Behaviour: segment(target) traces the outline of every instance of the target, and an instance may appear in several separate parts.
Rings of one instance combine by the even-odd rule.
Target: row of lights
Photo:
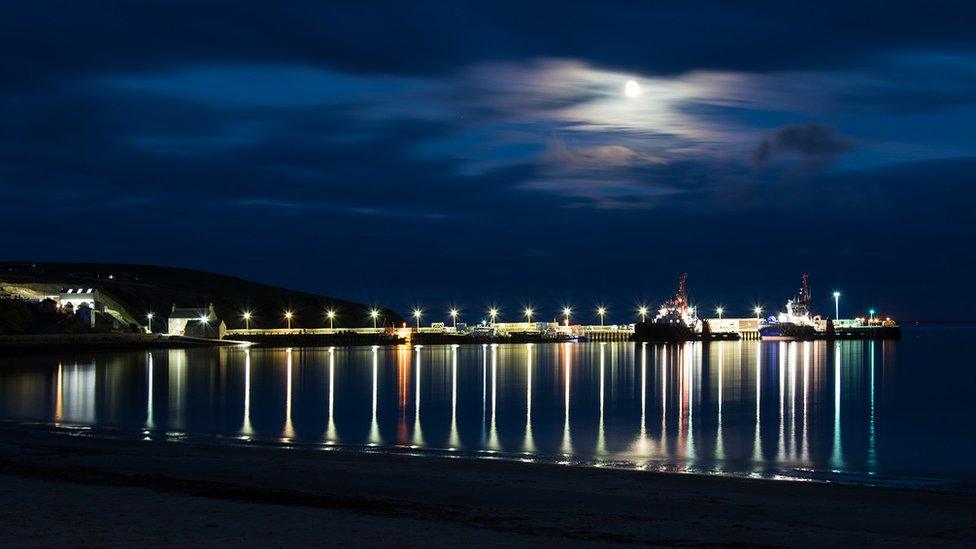
[[[650,311],[648,307],[642,305],[635,310],[643,323]],[[605,317],[608,311],[605,306],[596,307],[596,312],[600,319],[601,326],[604,325]],[[336,311],[330,308],[326,313],[330,329],[334,329],[334,321],[336,317]],[[455,328],[461,311],[456,308],[450,308],[449,313]],[[377,329],[377,321],[381,312],[374,308],[370,310],[369,315],[373,322],[373,327]],[[501,311],[497,308],[492,307],[487,311],[493,325]],[[571,308],[567,306],[562,309],[565,324],[568,325],[573,312]],[[412,312],[419,330],[423,309],[415,308]],[[532,318],[536,312],[531,307],[527,307],[522,311],[528,322],[532,322]],[[833,295],[835,302],[835,318],[839,318],[839,302],[840,292],[834,291]],[[291,329],[291,321],[294,316],[293,310],[286,310],[283,315],[286,320],[288,328]],[[249,311],[244,311],[241,318],[245,321],[245,328],[249,330],[249,323],[253,314]],[[753,309],[757,319],[760,318],[763,308],[757,305]],[[720,320],[723,316],[724,308],[720,306],[714,309]],[[150,324],[154,315],[151,311],[145,315]],[[206,324],[209,320],[207,316],[201,316],[199,321]],[[869,309],[869,316],[873,320],[875,313],[875,309]]]

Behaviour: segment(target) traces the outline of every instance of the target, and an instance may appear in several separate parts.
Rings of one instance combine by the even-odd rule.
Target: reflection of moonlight
[[[625,85],[624,90],[625,95],[630,98],[634,98],[638,97],[641,93],[641,88],[638,82],[634,80],[628,80]]]

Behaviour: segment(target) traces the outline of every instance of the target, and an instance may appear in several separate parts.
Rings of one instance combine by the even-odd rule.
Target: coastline
[[[52,334],[48,335],[0,335],[0,354],[9,353],[64,352],[84,351],[144,350],[174,348],[233,346],[244,344],[237,341],[197,338],[182,336],[167,336],[159,334]]]
[[[8,543],[29,539],[41,544],[69,537],[93,546],[145,542],[171,544],[194,542],[357,544],[445,545],[460,542],[478,545],[582,543],[586,544],[715,545],[933,544],[962,546],[976,543],[976,498],[973,492],[744,479],[498,461],[171,442],[122,440],[70,435],[49,430],[0,426],[0,489],[7,528],[0,537]]]

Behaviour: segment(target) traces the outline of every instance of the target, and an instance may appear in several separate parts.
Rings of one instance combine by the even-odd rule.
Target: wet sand
[[[665,546],[740,545],[797,546],[905,545],[972,546],[976,541],[976,492],[896,488],[726,478],[507,462],[169,442],[102,439],[0,425],[0,543],[7,545],[65,545],[104,546],[130,544],[177,545],[208,543],[300,545],[500,545],[637,544]]]

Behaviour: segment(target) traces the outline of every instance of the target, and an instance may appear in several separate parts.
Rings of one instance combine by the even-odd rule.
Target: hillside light
[[[834,291],[832,295],[833,295],[835,303],[835,319],[839,319],[839,298],[841,294],[842,293],[838,291]]]
[[[250,311],[245,311],[242,315],[243,319],[245,322],[245,329],[249,329],[249,322],[251,318],[251,314]]]
[[[289,310],[284,313],[285,318],[287,322],[287,328],[290,330],[292,327],[291,321],[293,317],[293,312]]]
[[[449,312],[450,316],[451,316],[453,321],[453,325],[456,330],[457,327],[457,319],[459,314],[459,310],[455,308],[451,308]]]
[[[607,312],[606,308],[602,306],[601,306],[597,308],[597,314],[599,315],[600,319],[600,325],[603,326],[604,324],[605,316]]]
[[[491,320],[492,325],[494,325],[499,314],[499,310],[496,308],[490,308],[488,312]]]
[[[370,310],[370,317],[372,318],[373,324],[373,328],[376,329],[377,327],[377,320],[379,316],[379,310],[374,308]]]
[[[532,316],[534,312],[532,308],[526,307],[528,308],[525,308],[523,313],[526,317],[527,318],[527,322],[531,323],[532,321]]]
[[[413,310],[413,316],[415,317],[417,330],[421,329],[420,328],[420,323],[422,315],[422,310],[418,308]]]
[[[562,311],[564,318],[564,323],[567,327],[569,325],[570,317],[572,311],[570,307],[564,307]]]
[[[334,327],[333,325],[336,314],[335,310],[329,309],[326,313],[326,317],[328,318],[329,322],[329,326],[330,330],[335,328]]]
[[[756,315],[756,320],[760,319],[760,316],[763,310],[761,306],[755,306],[754,308],[754,312]]]
[[[646,322],[646,317],[648,313],[648,307],[642,305],[642,306],[639,307],[637,311],[641,319],[641,322]]]
[[[717,307],[716,310],[717,315],[719,319],[722,319],[722,316],[724,312],[724,308],[722,307]]]

